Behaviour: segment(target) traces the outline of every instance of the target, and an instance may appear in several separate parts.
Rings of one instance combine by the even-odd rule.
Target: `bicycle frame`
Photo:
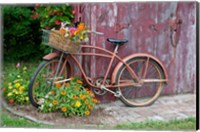
[[[127,84],[119,85],[114,85],[112,84],[106,85],[106,88],[123,87],[134,85],[137,85],[139,82],[140,81],[138,77],[135,73],[124,60],[117,55],[118,46],[117,45],[114,52],[112,52],[107,50],[99,47],[87,45],[81,45],[82,48],[95,49],[102,51],[107,54],[97,53],[90,53],[92,52],[84,53],[76,53],[72,54],[66,53],[65,52],[62,54],[67,54],[68,56],[72,58],[79,68],[84,78],[88,84],[92,87],[96,88],[100,88],[100,86],[96,86],[91,83],[87,78],[87,76],[83,69],[83,68],[80,63],[76,58],[76,56],[97,56],[107,58],[111,59],[110,60],[110,61],[107,68],[106,73],[103,79],[102,85],[105,85],[105,83],[108,77],[108,73],[109,73],[113,64],[114,59],[115,59],[119,60],[117,61],[123,63],[127,68],[130,74],[136,81],[136,83],[130,82],[125,83]],[[66,61],[68,61],[68,58],[65,58],[64,64],[66,64]],[[61,82],[66,81],[64,80],[62,81],[58,81]],[[70,80],[68,79],[67,79],[65,80]]]

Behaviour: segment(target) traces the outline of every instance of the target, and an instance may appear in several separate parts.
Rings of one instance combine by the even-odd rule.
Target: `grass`
[[[131,130],[129,129],[136,130],[195,130],[196,128],[196,118],[192,117],[188,117],[190,118],[176,120],[164,121],[154,121],[150,120],[142,122],[136,123],[129,123],[117,125],[117,126],[112,129],[122,129]],[[53,126],[36,123],[23,118],[14,116],[4,110],[1,110],[1,127],[13,127],[17,128],[21,127],[30,128],[53,128]],[[99,128],[101,129],[106,129],[106,127],[104,126],[105,128]],[[60,128],[64,128],[62,127],[60,126]],[[64,129],[66,127],[65,125]],[[97,129],[99,129],[98,128],[94,128]]]
[[[33,127],[36,128],[34,127],[39,128],[48,128],[52,126],[37,123],[33,122],[30,121],[21,117],[14,116],[9,113],[6,111],[1,109],[0,112],[1,110],[1,119],[0,124],[1,124],[0,126],[3,127],[14,127],[18,128],[21,127],[25,128],[23,127],[29,128]]]
[[[168,121],[156,121],[148,120],[144,122],[136,123],[130,123],[117,125],[115,128],[118,129],[126,129],[143,130],[195,130],[196,128],[196,118],[192,117],[191,117],[184,119],[180,119],[178,120],[176,119]]]

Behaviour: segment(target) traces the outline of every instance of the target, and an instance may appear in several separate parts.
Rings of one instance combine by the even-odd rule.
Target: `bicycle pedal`
[[[114,96],[119,98],[121,96],[121,92],[117,91],[118,92],[115,92]]]

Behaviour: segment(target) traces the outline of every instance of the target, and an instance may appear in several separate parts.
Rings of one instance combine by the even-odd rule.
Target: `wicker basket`
[[[76,42],[76,43],[71,41],[71,40],[65,37],[64,36],[63,34],[58,31],[60,30],[43,30],[42,43],[47,44],[45,45],[49,45],[57,49],[62,50],[69,53],[75,53],[79,52],[81,47],[80,45],[81,43]]]

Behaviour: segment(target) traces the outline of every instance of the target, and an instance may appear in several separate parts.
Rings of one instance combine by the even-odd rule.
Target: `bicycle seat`
[[[107,38],[107,41],[111,43],[116,45],[119,44],[119,45],[123,45],[123,44],[128,42],[129,41],[125,39],[121,40],[114,39],[110,38]]]

